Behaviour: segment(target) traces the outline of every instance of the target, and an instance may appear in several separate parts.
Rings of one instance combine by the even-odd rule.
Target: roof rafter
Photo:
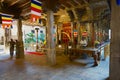
[[[20,6],[20,8],[25,6],[31,3],[29,2],[31,1],[29,1],[25,3]]]
[[[10,6],[12,6],[20,1],[21,0],[16,0],[16,1],[10,4]]]

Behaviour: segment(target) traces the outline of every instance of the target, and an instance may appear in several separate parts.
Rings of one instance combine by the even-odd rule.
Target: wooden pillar
[[[77,24],[78,36],[78,45],[80,43],[80,39],[81,35],[80,34],[80,22],[78,20]]]
[[[45,28],[45,34],[46,32],[45,38],[46,43],[47,42],[47,25]],[[47,45],[48,44],[46,44],[46,45]],[[45,45],[45,47],[46,47],[46,46]]]
[[[74,22],[71,22],[71,41],[73,44],[74,40],[74,36],[73,32],[74,28],[73,30],[74,24]]]
[[[102,30],[102,20],[99,21],[99,25],[98,29],[99,35],[98,39],[101,43],[102,41],[102,34],[101,36]]]
[[[59,31],[59,38],[60,44],[62,41],[62,37],[63,33],[62,35],[63,30],[63,26],[62,28],[63,22],[62,25],[58,25],[60,26]]]
[[[56,58],[55,47],[55,43],[53,35],[53,31],[54,27],[53,29],[54,24],[54,20],[53,11],[52,10],[48,10],[47,13],[47,55],[48,63],[51,65],[55,65],[56,63]]]
[[[58,45],[58,24],[55,25],[56,30],[55,35],[56,40],[54,41],[56,41],[56,45]]]
[[[120,69],[119,71],[120,67],[120,4],[119,7],[116,3],[116,0],[111,0],[112,7],[111,11],[112,9],[111,14],[111,32],[112,30],[111,36],[111,40],[110,47],[111,45],[110,52],[110,76],[109,80],[120,80],[120,75],[119,77],[120,73]]]
[[[37,52],[39,48],[38,43],[38,34],[39,28],[36,27],[35,29],[36,31],[36,50]]]
[[[91,29],[92,27],[92,37],[91,46],[94,47],[95,35],[94,23],[93,21],[92,25]]]
[[[20,45],[19,48],[20,46],[19,50],[19,54],[20,54],[19,58],[22,58],[20,59],[24,58],[24,51],[23,38],[22,25],[22,19],[20,17],[17,22],[17,28],[18,26],[17,30],[18,28],[17,36],[18,34],[18,40],[20,44]]]

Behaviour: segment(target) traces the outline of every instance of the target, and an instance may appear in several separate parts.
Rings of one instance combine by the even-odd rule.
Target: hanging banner
[[[12,16],[5,14],[1,14],[2,25],[0,26],[3,28],[11,28],[12,26]]]
[[[40,1],[36,0],[31,0],[31,22],[34,22],[39,23],[39,19],[41,18],[42,6],[41,8],[42,3]]]

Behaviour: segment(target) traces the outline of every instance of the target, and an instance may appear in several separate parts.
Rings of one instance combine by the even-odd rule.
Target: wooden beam
[[[27,2],[24,4],[20,6],[20,8],[25,6],[31,3],[30,2],[29,0],[28,2]]]
[[[85,4],[88,4],[89,5],[88,1],[84,0],[83,0]]]
[[[17,0],[13,2],[9,5],[12,6],[19,2],[20,1],[22,0]]]
[[[31,10],[31,7],[27,7],[27,8],[22,9],[22,12],[29,11]]]
[[[64,5],[60,5],[61,10],[62,9],[65,9],[65,6]]]
[[[21,16],[26,16],[30,14],[31,14],[30,10],[24,10],[26,11],[22,11]]]
[[[75,8],[71,7],[72,8],[66,8],[66,10],[71,10],[77,8],[84,8],[88,6],[89,5],[86,4],[82,5],[80,7],[80,5],[73,7]]]
[[[65,8],[67,7],[63,4],[60,5]]]
[[[0,12],[0,14],[2,14],[9,15],[13,17],[14,15],[9,14]]]
[[[72,4],[74,3],[72,3],[69,1],[70,2],[66,2],[73,7],[76,7]]]
[[[64,4],[67,8],[71,8],[72,6],[72,5],[68,3],[64,3]]]
[[[73,2],[74,6],[78,5],[82,5],[80,4],[75,0],[70,0]]]
[[[74,2],[80,5],[81,5],[80,1],[79,3],[78,0],[73,0]]]
[[[76,0],[78,3],[82,5],[85,4],[83,0]]]

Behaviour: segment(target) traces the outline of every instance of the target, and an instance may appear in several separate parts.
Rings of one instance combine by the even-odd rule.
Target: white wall
[[[13,27],[11,30],[11,38],[14,39],[18,39],[17,34],[18,30],[17,32],[17,21],[13,21],[12,25]]]
[[[17,21],[13,21],[12,25],[13,27],[11,30],[11,38],[16,39],[18,39],[17,32],[18,32],[17,27]],[[23,41],[24,39],[24,35],[30,33],[32,29],[33,30],[36,30],[34,29],[35,25],[34,27],[32,26],[24,25],[22,26],[23,36]],[[3,37],[4,35],[4,29],[2,28],[0,28],[0,39],[2,35]],[[39,30],[39,31],[42,30],[44,34],[45,32],[45,28],[40,27]]]
[[[0,28],[0,37],[3,36],[4,36],[4,29]]]

